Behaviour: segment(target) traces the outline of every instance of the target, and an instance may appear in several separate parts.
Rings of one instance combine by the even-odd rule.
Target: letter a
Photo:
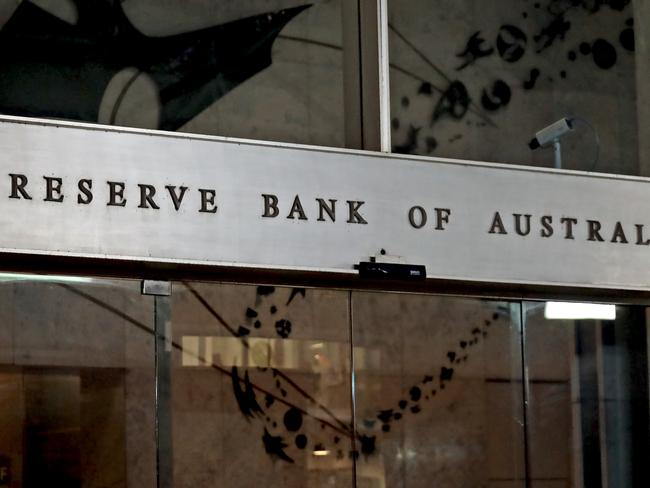
[[[506,232],[504,225],[500,216],[499,212],[495,212],[495,214],[493,218],[492,224],[489,231],[490,234],[496,234],[494,233],[503,234],[507,234],[507,230]]]

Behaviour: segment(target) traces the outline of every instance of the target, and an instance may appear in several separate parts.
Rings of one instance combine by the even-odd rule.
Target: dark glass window
[[[342,146],[344,142],[341,13],[340,1],[307,2],[291,0],[192,1],[114,0],[28,0],[19,2],[4,2],[0,7],[0,114],[65,119],[94,123],[333,146]]]
[[[507,0],[489,3],[471,0],[445,0],[434,2],[423,0],[389,0],[392,130],[393,152],[547,167],[554,167],[555,159],[552,145],[533,150],[528,146],[538,131],[563,118],[570,119],[573,130],[561,138],[562,168],[636,175],[649,173],[650,153],[641,131],[648,121],[648,53],[643,41],[648,37],[648,15],[644,2],[632,1]]]

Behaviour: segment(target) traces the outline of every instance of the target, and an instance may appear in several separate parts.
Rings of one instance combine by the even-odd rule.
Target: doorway
[[[391,487],[457,486],[518,487],[647,486],[648,476],[648,309],[640,306],[610,306],[602,316],[592,312],[553,314],[548,303],[421,294],[199,282],[173,282],[170,295],[143,295],[140,281],[6,274],[0,280],[0,486],[12,488],[42,486],[124,487],[323,486]]]

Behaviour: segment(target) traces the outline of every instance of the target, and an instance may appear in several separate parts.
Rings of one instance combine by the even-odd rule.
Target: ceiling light
[[[544,315],[546,319],[589,319],[612,320],[616,319],[616,309],[615,305],[604,304],[565,302],[546,302]]]

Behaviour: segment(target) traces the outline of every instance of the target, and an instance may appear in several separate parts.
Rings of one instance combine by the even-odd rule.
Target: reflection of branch
[[[399,37],[422,59],[440,75],[448,84],[453,81],[439,68],[435,65],[414,45],[403,36],[400,32],[396,30],[392,24],[388,24],[389,28]],[[291,41],[305,43],[340,51],[344,49],[340,46],[315,40],[293,36],[279,35],[278,38]],[[435,90],[441,94],[444,94],[446,90],[439,87],[428,80],[394,63],[389,63],[390,68],[423,83],[428,83]],[[497,128],[497,124],[488,116],[474,103],[470,101],[470,105],[469,110],[483,120],[492,126]]]
[[[429,66],[447,81],[447,83],[451,84],[453,80],[449,77],[437,66],[419,49],[400,32],[395,28],[393,24],[389,23],[388,26],[399,38]],[[498,125],[488,116],[470,99],[470,111],[494,127]]]
[[[282,39],[292,41],[303,43],[310,44],[335,50],[342,51],[342,47],[334,44],[324,42],[311,39],[285,35],[282,34],[277,36],[278,39]]]
[[[58,284],[58,286],[67,290],[102,308],[115,315],[141,330],[157,338],[158,336],[155,331],[148,326],[109,304],[72,286],[65,284]],[[257,391],[274,398],[278,402],[295,409],[338,432],[343,435],[350,437],[352,434],[347,426],[343,423],[343,429],[326,420],[320,418],[300,407],[290,402],[266,389],[251,382],[251,386]],[[182,353],[198,359],[202,363],[223,374],[231,377],[232,373],[228,370],[199,355],[185,349],[175,341],[171,341],[172,347]],[[240,376],[239,381],[245,381]]]
[[[453,80],[445,74],[443,70],[438,67],[416,46],[411,42],[399,31],[395,28],[393,24],[389,23],[388,25],[389,29],[393,31],[409,48],[429,66],[443,78],[447,83],[451,83]]]
[[[391,63],[390,67],[395,70],[422,83],[428,83],[432,89],[443,95],[445,91],[444,89],[440,87],[435,85],[424,78],[406,69]]]
[[[292,36],[280,35],[277,38],[296,42],[314,45],[339,51],[344,49],[340,46],[320,41],[304,38]],[[428,80],[400,66],[390,62],[390,68],[395,70],[417,81],[424,83],[429,83],[432,87],[432,88],[440,93],[444,93],[445,90],[435,85]]]
[[[329,417],[349,434],[352,434],[350,427],[342,421],[328,408],[319,402],[283,372],[273,367],[272,371],[282,378],[296,390],[301,395],[314,405],[326,413]],[[192,287],[187,281],[183,283],[205,309],[233,336],[241,340],[245,348],[250,348],[248,341],[238,335],[237,333],[201,295],[197,290]]]

